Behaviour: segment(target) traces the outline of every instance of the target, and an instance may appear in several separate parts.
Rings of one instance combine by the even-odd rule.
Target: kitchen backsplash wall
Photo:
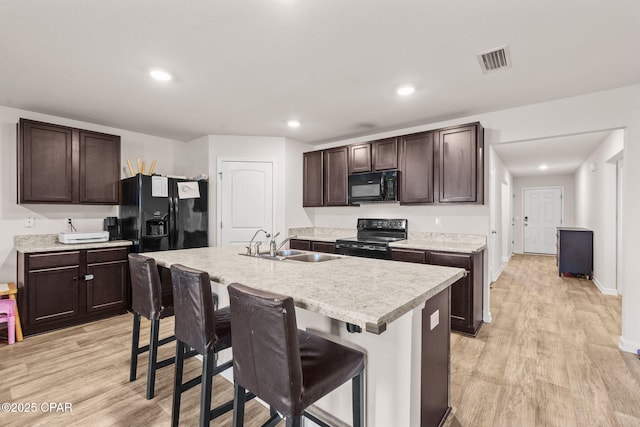
[[[351,228],[355,229],[358,218],[408,218],[409,231],[415,231],[445,233],[476,234],[488,234],[488,220],[489,210],[488,206],[402,206],[398,204],[381,204],[363,205],[359,207],[333,207],[311,208],[306,209],[315,227]],[[440,225],[436,225],[437,220]]]

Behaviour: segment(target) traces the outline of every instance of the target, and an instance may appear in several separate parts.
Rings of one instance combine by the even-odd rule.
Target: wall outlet
[[[439,316],[440,318],[439,310],[436,310],[435,312],[431,314],[430,319],[430,330],[433,330],[439,323]]]
[[[35,217],[27,217],[24,222],[24,227],[27,228],[34,228],[35,226]]]
[[[440,217],[436,217],[435,220],[435,225],[438,226],[442,226],[442,218]]]

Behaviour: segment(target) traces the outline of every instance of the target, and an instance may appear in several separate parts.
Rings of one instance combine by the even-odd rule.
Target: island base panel
[[[421,371],[421,427],[441,426],[450,412],[450,392],[449,388],[450,366],[450,289],[449,287],[427,301],[422,312],[422,348]]]

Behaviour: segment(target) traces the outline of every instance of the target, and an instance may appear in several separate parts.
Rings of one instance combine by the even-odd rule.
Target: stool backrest
[[[196,350],[202,354],[213,350],[218,340],[215,329],[214,307],[210,279],[208,273],[177,264],[173,264],[171,268],[174,304],[175,328],[174,332],[177,339]]]
[[[155,261],[155,259],[132,253],[128,255],[131,280],[132,298],[132,310],[137,313],[151,320],[159,320],[162,309],[162,295],[161,282]]]
[[[301,412],[302,374],[295,309],[291,297],[255,289],[235,283],[228,286],[230,298],[232,345],[234,365],[234,381],[239,385],[253,392],[276,409],[288,415]]]

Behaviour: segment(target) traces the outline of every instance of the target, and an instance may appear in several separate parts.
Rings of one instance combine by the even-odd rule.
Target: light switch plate
[[[430,319],[430,330],[433,330],[439,323],[439,310],[436,310],[435,312],[431,314]]]

